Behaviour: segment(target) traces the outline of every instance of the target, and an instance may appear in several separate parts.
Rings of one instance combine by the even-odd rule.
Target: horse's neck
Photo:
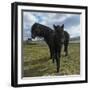
[[[47,43],[48,43],[48,42],[53,31],[49,28],[45,27],[40,27],[41,31],[41,38],[42,36]]]
[[[46,33],[46,35],[44,37],[45,42],[48,44],[50,43],[51,38],[53,35],[52,36],[53,32],[50,32]]]
[[[43,37],[46,39],[49,37],[50,33],[49,31],[45,32],[44,30]]]

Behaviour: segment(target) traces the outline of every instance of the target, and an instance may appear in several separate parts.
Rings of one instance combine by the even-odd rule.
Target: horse
[[[52,50],[54,41],[53,41],[55,33],[53,32],[55,31],[50,28],[44,25],[38,23],[34,23],[31,28],[31,37],[34,38],[38,36],[39,37],[43,37],[45,42],[46,42],[49,48],[50,54],[50,58],[51,60],[53,55],[52,54]]]
[[[68,54],[68,48],[70,36],[68,32],[66,31],[64,31],[64,41],[63,45],[64,43],[64,48],[65,56],[69,55]],[[53,27],[55,31],[56,30],[58,26],[57,24],[57,27],[54,23]]]
[[[55,58],[52,60],[55,61],[53,60],[56,59],[57,71],[58,72],[59,72],[60,64],[60,62],[61,52],[64,41],[65,36],[64,35],[64,24],[60,26],[58,25],[59,26],[55,27],[55,31],[54,42],[54,54]]]
[[[31,37],[34,38],[38,36],[39,37],[43,37],[49,48],[50,52],[51,55],[50,55],[52,59],[53,63],[55,59],[56,60],[57,72],[58,73],[59,72],[60,64],[60,56],[62,45],[64,41],[64,25],[60,26],[57,27],[56,30],[53,30],[49,27],[38,23],[34,23],[31,28]]]

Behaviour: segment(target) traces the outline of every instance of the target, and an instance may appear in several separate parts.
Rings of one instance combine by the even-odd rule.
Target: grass
[[[64,54],[63,49],[62,52],[60,62],[60,69],[59,73],[56,73],[56,64],[54,63],[52,63],[52,59],[50,59],[49,50],[47,45],[45,44],[37,43],[33,43],[31,44],[24,44],[23,47],[23,63],[24,61],[23,66],[23,76],[25,77],[29,77],[44,76],[53,76],[60,75],[58,76],[63,75],[73,75],[80,74],[80,45],[79,43],[69,44],[69,55],[65,57]]]

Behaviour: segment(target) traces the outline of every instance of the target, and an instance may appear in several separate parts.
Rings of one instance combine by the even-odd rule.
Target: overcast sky
[[[70,35],[70,37],[75,37],[80,36],[80,14],[76,14],[62,13],[53,13],[39,12],[25,12],[27,11],[23,12],[23,37],[25,41],[26,39],[31,37],[31,27],[35,22],[48,26],[53,29],[53,24],[58,25],[62,25],[63,23],[65,27],[64,28]]]

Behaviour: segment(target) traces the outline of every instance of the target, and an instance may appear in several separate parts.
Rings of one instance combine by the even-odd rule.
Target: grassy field
[[[56,73],[56,64],[54,63],[52,63],[52,59],[48,59],[50,58],[49,51],[49,50],[46,44],[38,43],[30,43],[32,44],[27,43],[29,44],[24,44],[23,47],[23,76],[26,77],[31,77],[42,76],[46,76],[50,75],[48,76],[65,75],[73,75],[80,74],[80,45],[79,43],[69,44],[69,55],[65,57],[64,55],[63,48],[62,51],[60,63],[60,72],[58,73]]]

